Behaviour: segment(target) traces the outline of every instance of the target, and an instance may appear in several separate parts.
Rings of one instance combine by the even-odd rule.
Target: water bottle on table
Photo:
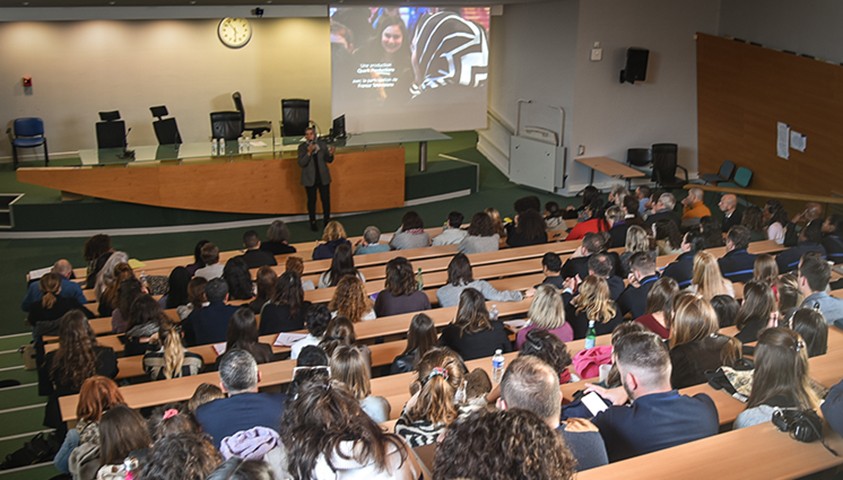
[[[503,374],[505,365],[505,359],[502,352],[502,349],[497,349],[494,356],[492,358],[492,379],[493,383],[498,384],[502,379]]]

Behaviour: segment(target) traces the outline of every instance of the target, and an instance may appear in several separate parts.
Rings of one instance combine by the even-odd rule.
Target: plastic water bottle
[[[219,152],[218,143],[216,138],[212,138],[211,153],[212,156],[215,156],[219,154]]]
[[[219,137],[218,142],[218,154],[222,156],[226,154],[226,144],[225,139]]]
[[[241,135],[238,139],[238,153],[242,153],[245,152],[245,137]]]
[[[501,349],[497,349],[494,356],[492,358],[492,381],[497,384],[501,382],[504,371],[505,359]]]
[[[417,287],[419,291],[423,290],[424,287],[423,274],[422,268],[418,268],[416,275],[416,279]]]
[[[498,308],[496,304],[493,304],[491,309],[489,313],[490,320],[494,321],[498,319],[500,313]]]
[[[595,347],[596,341],[596,335],[595,324],[594,320],[590,320],[588,326],[584,344],[584,349],[590,349]]]

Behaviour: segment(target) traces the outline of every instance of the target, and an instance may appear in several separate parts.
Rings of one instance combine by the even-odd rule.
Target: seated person
[[[262,393],[257,390],[260,379],[260,372],[254,358],[246,350],[234,349],[224,353],[219,363],[220,385],[227,397],[212,401],[201,406],[195,412],[196,419],[204,431],[213,439],[214,444],[218,449],[223,439],[238,432],[260,426],[275,429],[280,425],[286,399],[282,394]]]
[[[316,260],[332,258],[337,247],[341,244],[346,244],[351,246],[346,233],[342,224],[334,220],[330,220],[324,228],[322,239],[322,243],[318,244],[315,248],[312,255],[312,259]]]
[[[185,341],[188,346],[200,345],[225,342],[228,328],[228,323],[231,317],[237,309],[236,306],[224,304],[228,298],[228,287],[225,281],[218,277],[208,282],[205,288],[205,295],[209,304],[197,310],[195,308],[182,323]]]
[[[613,358],[618,370],[623,389],[614,391],[613,406],[595,416],[593,420],[605,442],[610,462],[613,462],[675,446],[717,434],[719,430],[718,412],[711,398],[704,394],[698,394],[692,397],[682,395],[671,387],[670,381],[672,368],[667,348],[657,335],[650,333],[631,333],[620,338],[614,347]],[[591,385],[589,389],[608,396],[607,390]],[[633,401],[630,405],[625,405],[628,399]]]
[[[436,296],[441,307],[456,306],[459,302],[461,292],[468,287],[479,291],[486,300],[508,302],[521,300],[526,296],[518,290],[508,290],[500,291],[496,289],[488,282],[484,280],[477,280],[473,278],[472,268],[468,258],[465,254],[459,253],[449,261],[447,284],[437,290]],[[530,288],[527,296],[531,296],[533,292]]]
[[[646,312],[643,316],[635,318],[635,321],[643,325],[648,329],[662,338],[667,340],[670,336],[670,324],[673,313],[673,305],[675,296],[679,293],[679,288],[675,280],[669,277],[662,277],[654,283],[647,296],[647,303]]]
[[[542,258],[542,272],[545,276],[545,277],[541,284],[548,284],[553,286],[560,290],[564,288],[563,282],[565,278],[561,276],[562,264],[560,256],[553,252],[546,252]]]
[[[626,221],[626,216],[621,207],[613,206],[606,209],[605,216],[609,228],[608,232],[610,237],[608,248],[617,248],[625,246],[627,230],[632,225]]]
[[[806,344],[807,352],[809,358],[826,354],[828,350],[828,336],[829,326],[821,312],[817,311],[812,308],[801,308],[794,311],[792,315],[786,319],[785,323],[780,322],[780,326],[786,326],[800,335]]]
[[[261,243],[260,249],[265,251],[273,255],[279,255],[297,252],[294,246],[289,245],[290,235],[289,231],[285,223],[280,220],[274,220],[267,229],[267,240]]]
[[[606,252],[607,239],[605,234],[597,233],[588,233],[582,238],[582,243],[568,259],[562,267],[561,275],[565,278],[579,276],[582,281],[588,274],[588,261],[591,256],[598,253],[605,253],[611,257],[615,268],[615,272],[619,272],[620,258],[615,252]]]
[[[594,425],[586,419],[568,419],[565,423],[560,423],[561,404],[562,398],[558,376],[551,366],[536,357],[528,356],[519,356],[506,369],[500,387],[501,396],[498,405],[502,410],[523,409],[535,414],[562,436],[565,444],[577,461],[577,470],[581,471],[607,464],[608,460],[605,446],[602,438]]]
[[[202,277],[209,281],[223,276],[224,266],[220,261],[220,251],[218,247],[212,243],[208,242],[201,247],[200,254],[204,266],[195,271],[194,276]]]
[[[721,223],[721,228],[723,233],[728,232],[732,227],[741,225],[742,217],[742,209],[738,208],[737,199],[736,195],[728,193],[723,194],[718,204],[719,209],[723,214],[723,219]]]
[[[831,277],[831,268],[825,260],[817,253],[806,253],[802,258],[799,265],[797,282],[804,297],[801,308],[818,308],[828,323],[843,328],[843,299],[830,296],[827,292],[828,285]]]
[[[388,244],[393,250],[403,250],[408,249],[423,248],[430,245],[430,237],[428,233],[424,231],[424,225],[422,219],[416,211],[408,211],[403,215],[401,225]]]
[[[240,257],[245,261],[248,268],[257,268],[266,265],[272,266],[277,265],[277,261],[273,255],[265,250],[261,249],[261,242],[256,231],[252,230],[248,230],[243,235],[243,244],[246,250]]]
[[[562,227],[565,223],[563,216],[563,212],[557,202],[553,201],[548,201],[545,205],[544,217],[547,230],[553,230]]]
[[[397,257],[387,262],[386,269],[385,289],[379,292],[374,307],[376,317],[381,317],[430,309],[430,302],[426,294],[419,289],[411,263],[405,257]]]
[[[745,226],[737,225],[728,230],[726,236],[726,254],[718,260],[718,264],[723,277],[733,282],[745,282],[752,279],[756,255],[748,253],[748,249],[751,233]]]
[[[440,338],[440,344],[450,348],[458,353],[465,360],[492,356],[498,348],[504,352],[513,351],[502,321],[490,319],[482,294],[474,289],[468,288],[462,291],[456,316],[453,322],[443,328]]]
[[[461,227],[464,217],[462,213],[455,211],[450,212],[444,225],[442,233],[432,239],[432,246],[457,245],[468,235],[467,231],[461,229]]]
[[[833,214],[826,218],[822,226],[823,238],[822,243],[826,251],[827,258],[835,264],[843,263],[843,215],[839,214]]]
[[[505,228],[507,233],[506,242],[510,247],[515,247],[542,244],[547,242],[548,239],[544,220],[539,212],[530,208],[516,215],[513,223],[507,224]]]
[[[835,432],[839,435],[843,432],[843,380],[834,385],[828,393],[821,407],[824,418]]]
[[[565,307],[561,296],[556,288],[550,285],[539,285],[536,291],[534,300],[530,304],[528,312],[528,323],[516,333],[516,348],[520,349],[526,340],[527,334],[533,330],[540,330],[547,331],[557,336],[561,341],[566,342],[573,340],[573,331],[571,325],[565,321]]]
[[[789,247],[797,245],[801,231],[809,224],[815,221],[822,220],[822,205],[816,202],[807,202],[803,211],[797,214],[789,221],[785,225],[784,245]]]
[[[381,253],[391,250],[388,244],[380,243],[381,231],[375,226],[367,226],[364,230],[362,239],[358,241],[355,245],[354,255],[360,255],[374,253]]]
[[[700,219],[704,217],[711,216],[711,211],[704,203],[704,193],[702,189],[698,188],[689,189],[687,197],[682,200],[683,210],[681,219],[683,225],[691,225],[698,224]]]
[[[646,310],[647,295],[654,282],[658,280],[659,276],[656,272],[656,264],[655,257],[649,253],[639,252],[630,257],[630,267],[631,271],[628,278],[629,284],[619,298],[618,302],[621,312],[625,315],[629,312],[633,318],[637,318],[643,315]]]
[[[467,230],[467,234],[459,244],[459,251],[466,254],[486,252],[499,250],[500,244],[500,234],[496,230],[495,224],[490,216],[484,212],[476,212],[472,218]]]
[[[822,225],[820,220],[814,220],[805,226],[800,233],[798,239],[798,244],[780,253],[776,257],[776,262],[780,273],[786,273],[796,269],[803,255],[809,252],[814,252],[818,253],[825,259],[826,251],[822,244]]]
[[[599,197],[592,200],[585,208],[585,218],[575,225],[571,230],[565,240],[575,240],[583,238],[588,233],[606,232],[610,229],[604,218],[603,210],[604,206],[603,200]]]
[[[610,297],[613,301],[617,301],[626,287],[623,279],[616,275],[617,255],[612,255],[613,251],[606,253],[598,253],[590,256],[588,263],[588,275],[593,275],[605,279],[609,288]]]
[[[653,207],[653,213],[647,216],[644,226],[647,230],[651,229],[653,224],[660,220],[664,219],[672,221],[678,230],[681,223],[680,215],[676,212],[674,210],[676,203],[675,197],[669,191],[661,194]]]
[[[568,306],[566,316],[573,327],[574,339],[585,338],[590,322],[594,322],[596,334],[601,335],[611,333],[617,326],[623,322],[623,315],[615,302],[611,300],[608,286],[605,279],[590,275],[579,285],[575,297],[573,290],[573,279],[567,279],[568,285],[563,293],[563,298]]]
[[[779,312],[771,286],[764,282],[750,281],[745,284],[743,295],[744,299],[735,318],[735,324],[739,331],[735,337],[744,343],[750,343],[756,341],[761,331],[777,323]]]
[[[84,305],[87,301],[79,284],[70,280],[73,275],[73,268],[69,261],[65,259],[60,259],[54,263],[51,272],[59,275],[61,280],[59,296],[67,299],[74,298],[79,305]],[[22,302],[21,307],[24,312],[29,312],[31,306],[41,301],[42,297],[42,293],[37,280],[31,280],[27,288],[27,292]]]
[[[680,289],[688,287],[692,283],[693,273],[694,257],[697,252],[704,249],[704,237],[698,230],[692,229],[683,236],[681,247],[682,253],[672,262],[665,267],[662,273],[662,277],[669,277],[674,279],[677,283]]]

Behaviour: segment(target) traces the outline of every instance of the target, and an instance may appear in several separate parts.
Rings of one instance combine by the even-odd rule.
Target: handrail
[[[765,190],[748,189],[731,187],[720,187],[715,185],[699,184],[685,184],[684,189],[688,190],[692,188],[700,188],[701,190],[714,192],[729,193],[746,196],[752,196],[809,202],[815,202],[827,204],[838,204],[843,205],[843,197],[822,196],[805,194]]]

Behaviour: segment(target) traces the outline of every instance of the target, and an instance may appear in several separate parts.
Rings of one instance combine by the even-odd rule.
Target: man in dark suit
[[[727,233],[726,240],[726,253],[718,262],[722,276],[733,282],[744,282],[752,279],[756,255],[749,254],[747,250],[751,234],[748,228],[740,225],[732,227]]]
[[[654,207],[654,213],[651,214],[646,218],[644,226],[649,231],[655,223],[662,219],[666,219],[673,222],[679,231],[681,223],[681,217],[679,213],[674,211],[676,203],[675,197],[671,193],[665,192],[660,195]]]
[[[623,279],[616,274],[615,262],[618,257],[613,258],[611,254],[603,253],[597,253],[589,257],[587,265],[589,275],[593,275],[605,279],[609,287],[610,297],[613,301],[617,301],[625,289],[625,285]]]
[[[330,218],[330,186],[331,178],[328,163],[333,162],[335,150],[334,146],[328,147],[326,143],[318,139],[314,128],[310,127],[305,130],[305,141],[298,146],[298,164],[302,168],[301,183],[306,188],[307,196],[307,205],[311,231],[317,231],[315,211],[316,207],[316,192],[319,191],[323,210],[323,219],[326,226]]]
[[[630,259],[630,265],[629,284],[620,296],[618,300],[618,304],[623,314],[630,313],[633,319],[640,317],[646,313],[646,304],[647,296],[654,283],[659,279],[656,269],[655,255],[651,252],[636,252]]]
[[[614,395],[612,399],[614,405],[595,416],[593,420],[605,442],[609,460],[613,462],[675,446],[717,434],[719,427],[718,411],[711,398],[705,394],[690,396],[682,395],[671,387],[671,364],[668,350],[661,338],[650,332],[634,332],[622,337],[614,347],[613,358],[626,394]],[[604,389],[591,387],[601,394],[609,395]],[[626,396],[633,401],[629,406],[626,401]]]
[[[185,341],[188,346],[225,342],[229,320],[237,309],[235,306],[224,304],[228,297],[228,286],[224,280],[217,278],[209,281],[205,288],[205,294],[209,305],[193,311],[182,323]]]
[[[270,253],[261,249],[261,242],[256,231],[250,230],[243,234],[243,243],[246,250],[240,257],[243,259],[249,268],[257,268],[263,266],[276,266],[277,262],[274,256]]]
[[[818,253],[822,258],[826,258],[826,251],[822,243],[822,219],[817,219],[807,224],[801,231],[798,238],[798,244],[780,253],[776,256],[776,260],[780,274],[795,270],[799,265],[799,261],[805,253],[814,252]]]
[[[589,258],[594,254],[606,251],[607,239],[605,233],[595,233],[591,232],[584,235],[582,243],[565,263],[562,268],[561,277],[568,278],[579,276],[580,281],[584,280],[589,274],[588,266]],[[606,254],[612,259],[616,275],[620,268],[620,259],[616,252],[611,252]]]
[[[259,393],[258,388],[260,374],[256,361],[250,353],[241,349],[233,349],[222,356],[219,367],[220,385],[227,397],[204,404],[196,410],[196,418],[203,431],[209,435],[218,449],[223,439],[236,433],[258,427],[277,430],[284,410],[285,398],[284,394]]]
[[[669,277],[675,279],[680,289],[688,287],[692,281],[693,273],[693,262],[696,252],[703,250],[705,245],[705,238],[698,229],[693,229],[685,234],[681,245],[682,253],[672,262],[665,267],[662,273],[663,277]]]
[[[737,198],[734,194],[729,194],[727,193],[722,196],[718,205],[724,216],[722,222],[721,221],[722,232],[728,232],[733,227],[741,224],[742,218],[742,211],[738,209]]]

